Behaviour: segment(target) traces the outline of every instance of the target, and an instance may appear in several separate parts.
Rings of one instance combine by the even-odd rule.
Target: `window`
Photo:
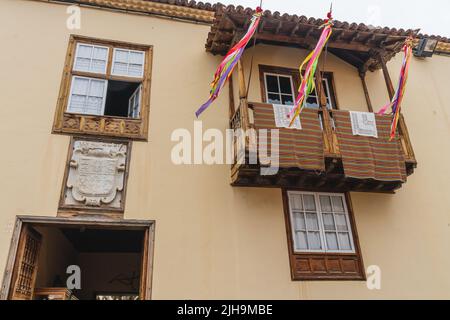
[[[365,273],[357,236],[351,205],[350,195],[339,193],[323,193],[300,191],[289,191],[283,190],[283,198],[292,281],[307,280],[365,280]]]
[[[53,129],[54,133],[77,133],[146,139],[148,130],[148,117],[150,93],[151,52],[153,47],[77,36],[71,36],[66,60]]]
[[[95,73],[106,74],[107,63],[108,57],[109,47],[91,45],[79,43],[77,44],[76,55],[74,65],[74,70],[84,72],[90,72]]]
[[[104,114],[106,97],[107,81],[105,80],[84,77],[74,76],[72,79],[71,93],[67,109],[70,112],[86,114],[93,114],[97,115]]]
[[[292,76],[288,76],[266,73],[264,73],[265,84],[266,88],[266,101],[269,103],[274,104],[293,105],[295,100],[294,93],[293,85]]]
[[[323,86],[324,91],[325,89],[325,94],[327,102],[327,108],[330,109],[334,109],[335,107],[332,100],[332,96],[330,88],[331,88],[330,83],[330,78],[324,75],[323,80],[322,78]],[[319,108],[319,102],[317,94],[316,87],[307,98],[306,103],[306,107],[311,108]]]
[[[138,118],[139,116],[141,100],[141,95],[135,93],[140,89],[140,83],[136,83],[135,79],[130,80],[124,79],[120,81],[109,81],[95,77],[107,74],[109,48],[107,47],[78,43],[76,48],[74,65],[72,73],[75,74],[79,71],[92,73],[92,77],[84,77],[73,75],[72,80],[69,101],[66,112],[96,115],[103,115]],[[113,53],[111,76],[117,76],[135,78],[142,78],[144,71],[144,51],[129,50],[114,48]],[[128,101],[133,98],[133,112],[129,112],[130,107]],[[108,99],[112,94],[115,99]]]
[[[260,75],[264,102],[274,104],[293,105],[297,96],[300,78],[300,76],[297,70],[279,67],[260,65]],[[323,86],[327,102],[327,109],[337,109],[337,106],[334,89],[333,90],[332,74],[328,72],[324,72],[322,76]],[[306,107],[318,109],[319,105],[319,102],[316,90],[313,90],[306,100]]]
[[[354,247],[349,220],[348,213],[345,203],[345,199],[343,195],[339,194],[326,194],[293,192],[289,192],[289,204],[290,214],[294,243],[295,252],[354,252]]]
[[[128,117],[130,117],[134,118],[138,117],[140,106],[140,98],[142,89],[142,85],[140,85],[132,95],[129,100],[128,105]]]
[[[143,77],[144,56],[144,52],[140,51],[129,50],[119,49],[114,49],[113,65],[112,70],[113,75],[121,76],[138,77]]]

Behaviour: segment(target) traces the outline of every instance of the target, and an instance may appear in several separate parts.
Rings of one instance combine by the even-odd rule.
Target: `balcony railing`
[[[405,182],[406,176],[412,174],[416,165],[416,161],[409,137],[407,128],[403,116],[399,122],[398,148],[394,148],[392,153],[398,153],[399,162],[404,162],[404,179],[397,179],[392,181],[382,178],[378,180],[373,177],[361,177],[349,176],[345,173],[351,172],[351,165],[355,164],[365,170],[364,166],[372,166],[372,162],[377,163],[378,159],[364,159],[360,162],[351,159],[346,161],[346,156],[349,146],[367,142],[367,137],[349,136],[350,142],[341,134],[341,143],[339,137],[340,133],[336,128],[336,119],[345,111],[334,111],[319,109],[317,113],[318,121],[310,117],[302,117],[302,127],[319,123],[322,130],[323,170],[313,170],[296,166],[289,167],[281,166],[275,175],[263,175],[260,170],[263,165],[259,161],[255,163],[249,163],[250,154],[255,146],[250,134],[241,139],[234,139],[235,161],[231,171],[231,180],[233,186],[304,188],[311,190],[324,190],[340,192],[345,191],[384,192],[392,192],[400,187]],[[255,122],[255,111],[259,108],[269,108],[273,106],[263,103],[249,102],[244,98],[242,98],[237,109],[231,116],[230,123],[230,129],[242,129],[244,133],[252,129],[265,129]],[[308,143],[318,143],[317,139]],[[279,129],[283,130],[296,130],[294,129]]]

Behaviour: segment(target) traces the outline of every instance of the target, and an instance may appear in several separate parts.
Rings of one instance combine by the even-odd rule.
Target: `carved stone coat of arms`
[[[124,182],[125,169],[127,161],[127,144],[76,140],[73,144],[73,150],[69,165],[69,171],[67,177],[64,205],[81,205],[91,207],[102,207],[121,208],[121,201]]]

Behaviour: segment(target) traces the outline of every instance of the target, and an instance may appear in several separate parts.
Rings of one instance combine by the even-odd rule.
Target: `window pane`
[[[143,66],[139,64],[130,64],[129,66],[128,75],[131,76],[138,77],[142,76],[142,74]]]
[[[292,91],[291,80],[289,77],[285,77],[281,76],[279,77],[280,85],[280,89],[281,93],[285,94],[292,95]]]
[[[143,77],[144,63],[145,58],[143,51],[133,51],[122,49],[114,49],[114,58],[112,72],[113,75],[125,76],[134,77]]]
[[[89,92],[89,96],[98,97],[103,97],[104,93],[105,82],[102,80],[91,80],[90,90]]]
[[[346,219],[346,215],[344,214],[336,214],[335,216],[337,228],[337,230],[342,231],[348,231],[348,228]]]
[[[307,213],[306,215],[307,229],[309,230],[318,231],[319,229],[318,221],[317,216],[317,214],[311,213]]]
[[[90,65],[90,58],[77,58],[75,62],[74,69],[80,71],[89,71]]]
[[[281,104],[280,98],[278,94],[269,94],[268,97],[268,103],[275,104]]]
[[[336,230],[333,218],[333,214],[329,213],[325,213],[323,214],[322,214],[324,226],[325,231],[326,230]]]
[[[73,80],[73,84],[72,93],[78,95],[88,95],[89,79],[74,77]]]
[[[96,59],[102,60],[106,60],[107,58],[108,49],[107,48],[99,47],[94,47],[93,58]]]
[[[266,75],[267,89],[268,92],[273,92],[277,93],[279,92],[278,81],[277,77],[275,76],[270,75]]]
[[[142,52],[135,52],[133,51],[129,53],[129,63],[132,64],[142,65],[144,61],[144,53]]]
[[[344,212],[344,206],[342,201],[342,197],[338,196],[333,196],[332,199],[334,210],[336,212]]]
[[[300,250],[307,250],[308,248],[307,241],[306,232],[302,232],[300,231],[295,233],[296,236],[295,241],[295,247]]]
[[[292,194],[289,196],[290,200],[291,209],[302,210],[303,208],[302,204],[301,195],[296,194]]]
[[[86,109],[86,113],[93,114],[101,114],[102,105],[103,99],[98,97],[88,97],[88,99]]]
[[[332,212],[332,210],[331,201],[329,196],[320,196],[321,211],[322,210],[324,212]]]
[[[294,218],[294,230],[306,230],[305,220],[304,215],[303,213],[296,212],[293,214]]]
[[[282,104],[287,105],[293,105],[294,103],[293,99],[291,95],[282,95]]]
[[[125,75],[127,74],[128,66],[126,63],[116,62],[115,61],[113,68],[113,73],[119,75]]]
[[[114,62],[121,62],[127,64],[128,62],[128,50],[115,49]]]
[[[351,247],[350,238],[348,233],[339,233],[339,236],[340,250],[349,250],[353,249]]]
[[[73,77],[73,83],[72,87],[71,92],[70,102],[67,109],[70,112],[98,115],[102,114],[104,102],[105,97],[104,96],[105,89],[107,84],[107,80],[102,80],[89,78],[77,77]]]
[[[90,59],[92,55],[93,46],[80,44],[77,49],[77,56],[82,58],[86,58]]]
[[[339,250],[337,239],[337,237],[336,233],[332,232],[327,232],[326,235],[327,246],[328,250]]]
[[[310,211],[316,211],[316,209],[315,200],[313,195],[303,195],[303,199],[305,207],[305,210]]]
[[[71,112],[79,113],[83,112],[87,97],[85,96],[76,95],[72,95],[70,104],[68,107],[68,111]]]
[[[93,61],[92,59],[91,71],[97,73],[103,73],[106,67],[106,61],[94,59]]]
[[[108,57],[108,48],[91,45],[79,44],[77,47],[74,65],[74,70],[88,72],[100,73],[104,74],[106,71],[106,65]]]
[[[318,250],[322,249],[321,243],[320,236],[319,232],[308,232],[308,239],[309,249],[312,250]]]
[[[311,95],[307,97],[306,102],[306,106],[310,108],[318,108],[319,106],[317,102],[317,98],[314,96]]]

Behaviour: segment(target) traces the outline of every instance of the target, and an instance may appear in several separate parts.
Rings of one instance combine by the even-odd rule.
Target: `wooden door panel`
[[[9,299],[14,300],[31,300],[33,297],[33,293],[35,285],[38,266],[39,253],[42,241],[42,236],[35,230],[28,225],[24,225],[20,237],[13,272]]]

